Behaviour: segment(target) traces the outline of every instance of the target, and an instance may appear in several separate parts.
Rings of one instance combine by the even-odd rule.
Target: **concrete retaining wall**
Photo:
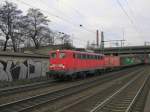
[[[0,53],[0,80],[3,81],[10,81],[22,79],[29,79],[37,77],[45,76],[47,71],[48,71],[49,59],[49,57],[47,56],[38,55],[34,54],[28,54],[12,53]]]

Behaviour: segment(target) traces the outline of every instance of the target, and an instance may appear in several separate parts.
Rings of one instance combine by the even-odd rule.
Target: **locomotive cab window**
[[[90,59],[90,55],[87,55],[87,59]]]
[[[62,51],[59,56],[59,58],[63,59],[64,58],[66,57],[66,53],[62,53]]]
[[[77,54],[77,58],[79,59],[83,59],[82,58],[81,54]]]
[[[98,56],[98,60],[101,59],[103,59],[103,56]]]
[[[82,54],[82,59],[86,59],[86,54]]]
[[[73,58],[76,58],[76,54],[74,52],[73,54]]]
[[[56,58],[56,53],[51,53],[50,59],[51,58]]]
[[[94,54],[94,59],[97,60],[97,56],[95,55]]]

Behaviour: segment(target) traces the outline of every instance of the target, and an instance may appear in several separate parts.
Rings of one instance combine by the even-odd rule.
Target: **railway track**
[[[58,83],[55,83],[58,81],[54,80],[51,80],[49,81],[45,81],[29,84],[21,85],[13,87],[0,88],[0,97],[11,95],[16,93],[20,93],[32,90],[39,89],[45,87],[52,86]],[[118,71],[117,73],[119,73]]]
[[[55,109],[54,112],[78,112],[76,111],[85,112],[143,112],[141,111],[144,107],[144,103],[149,89],[147,83],[149,79],[147,75],[148,71],[147,73],[146,67],[142,72],[137,72],[137,76],[133,78],[122,80],[120,84],[115,83],[111,86],[106,88],[101,91],[96,93],[97,94],[87,96],[69,104],[64,106],[59,109]],[[127,108],[129,108],[129,111],[126,111]],[[128,87],[131,90],[127,90]],[[136,110],[141,110],[139,111]],[[120,95],[121,93],[121,97]],[[105,88],[105,85],[104,86]]]
[[[149,94],[150,84],[150,75],[143,85],[137,94],[134,98],[134,99],[130,105],[127,111],[128,112],[143,112],[145,106],[145,102],[147,98],[148,92]]]
[[[121,75],[116,75],[112,74],[114,75],[108,75],[107,77],[107,75],[98,79],[93,80],[88,82],[77,85],[56,91],[47,93],[46,94],[42,94],[31,97],[26,98],[16,101],[5,104],[0,105],[0,111],[3,112],[25,112],[31,110],[36,107],[42,105],[43,105],[49,102],[52,102],[65,97],[68,96],[72,95],[85,90],[94,86],[102,84],[115,79],[121,77]],[[132,75],[135,74],[135,71],[131,76],[130,78],[134,76]],[[138,70],[136,73],[139,72]]]
[[[50,81],[45,81],[29,84],[21,85],[12,87],[0,88],[0,98],[5,96],[12,95],[16,93],[17,95],[17,93],[28,92],[28,91],[42,88],[46,87],[53,86],[56,84],[57,84],[59,83],[55,80],[48,80]],[[121,71],[117,72],[115,73],[119,73]],[[75,80],[78,81],[80,80]],[[122,72],[123,72],[122,70],[121,73]]]
[[[13,102],[21,100],[27,98],[39,95],[40,94],[44,94],[54,91],[69,87],[71,87],[71,86],[80,84],[85,83],[89,81],[95,80],[98,79],[105,77],[109,77],[109,75],[114,75],[114,74],[119,75],[123,75],[128,74],[126,73],[130,71],[131,72],[136,70],[134,69],[138,68],[136,67],[132,69],[125,69],[120,71],[109,73],[106,74],[102,76],[98,76],[87,78],[84,80],[79,80],[68,82],[69,81],[65,82],[67,81],[52,83],[44,84],[46,83],[44,83],[39,86],[39,84],[35,85],[32,88],[32,84],[30,88],[30,84],[26,87],[28,88],[23,87],[23,90],[21,86],[21,88],[15,88],[15,91],[8,91],[8,95],[6,90],[6,93],[4,90],[3,95],[1,92],[0,99],[0,105],[4,104],[8,104],[9,102]],[[11,89],[12,88],[8,89],[11,90]]]
[[[29,91],[35,89],[37,89],[45,87],[52,86],[56,84],[55,82],[57,81],[53,80],[50,80],[48,81],[44,81],[31,84],[22,85],[13,87],[3,88],[0,89],[0,97],[11,95],[17,93]]]
[[[146,91],[147,91],[146,87],[148,82],[150,78],[150,76],[145,76],[147,75],[143,76],[139,75],[132,80],[117,91],[112,95],[98,105],[89,112],[111,112],[109,111],[114,112],[133,112],[133,109],[136,112],[142,112],[142,110],[141,106],[145,105],[144,104],[143,101],[146,101],[144,100],[142,100],[142,102],[137,102],[136,101],[141,94],[141,93],[146,94]],[[145,94],[145,97],[143,96],[140,97],[141,98],[143,97],[145,100],[146,95]],[[143,91],[144,89],[145,91]],[[137,104],[135,103],[139,103]],[[136,105],[136,108],[135,106]]]

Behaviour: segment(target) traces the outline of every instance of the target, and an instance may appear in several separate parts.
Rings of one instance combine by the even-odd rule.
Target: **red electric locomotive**
[[[50,51],[50,57],[49,76],[51,76],[55,78],[73,77],[75,77],[79,75],[80,74],[85,75],[85,73],[88,73],[97,70],[99,70],[104,68],[104,55],[100,54],[85,52],[76,51],[70,50],[57,50],[55,51]]]

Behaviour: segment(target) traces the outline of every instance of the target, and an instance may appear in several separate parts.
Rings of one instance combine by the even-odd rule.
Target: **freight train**
[[[89,52],[83,52],[71,50],[58,50],[54,51],[50,51],[50,58],[49,60],[50,62],[48,76],[50,77],[62,79],[67,78],[86,77],[86,75],[94,73],[93,74],[99,73],[103,71],[109,70],[122,68],[140,64],[142,63],[142,59],[141,59],[136,55],[115,56],[106,56],[102,54],[93,53]]]

